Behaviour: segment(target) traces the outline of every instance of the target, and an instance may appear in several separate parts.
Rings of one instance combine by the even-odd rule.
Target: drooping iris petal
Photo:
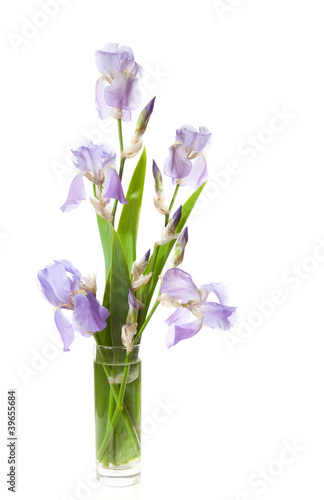
[[[38,278],[44,295],[47,300],[55,307],[64,304],[70,305],[70,284],[63,264],[59,263],[55,264],[51,264],[43,269],[38,274]]]
[[[188,176],[191,170],[192,166],[191,161],[187,157],[187,152],[185,146],[182,144],[175,144],[169,148],[169,153],[167,158],[164,164],[164,174],[175,179],[179,178],[183,178]]]
[[[73,180],[70,186],[68,196],[66,202],[59,208],[64,212],[68,212],[78,207],[81,202],[87,198],[83,180],[83,173],[79,173]]]
[[[236,307],[227,306],[212,302],[202,302],[201,307],[203,318],[203,323],[208,326],[212,328],[218,328],[225,331],[229,329],[234,325],[236,318]]]
[[[208,175],[206,157],[202,154],[198,154],[196,158],[192,163],[192,170],[186,178],[186,184],[196,190],[208,179]]]
[[[110,167],[104,168],[104,173],[105,179],[103,185],[103,194],[104,198],[110,199],[111,198],[116,199],[123,204],[127,204],[127,201],[125,197],[120,179],[118,174],[115,169]]]
[[[182,340],[188,339],[192,337],[198,333],[202,326],[202,320],[198,319],[191,322],[182,324],[172,324],[169,328],[167,332],[166,339],[166,344],[168,348],[172,347]]]
[[[227,305],[229,301],[229,296],[228,291],[224,284],[222,283],[211,283],[200,286],[202,291],[203,291],[203,296],[202,301],[206,301],[210,293],[214,293],[218,299],[220,304]]]
[[[107,104],[104,96],[105,90],[108,84],[107,79],[103,76],[97,80],[95,92],[95,105],[100,119],[104,120],[110,117],[110,112],[111,114],[112,107]]]
[[[104,307],[100,305],[99,301],[95,298],[91,292],[86,292],[86,295],[82,293],[77,293],[74,297],[74,310],[73,315],[74,319],[78,326],[87,331],[92,333],[97,332],[102,330],[106,327],[106,323],[105,319],[107,319],[109,315],[109,311]]]
[[[72,325],[75,331],[76,331],[82,335],[83,337],[88,338],[92,337],[93,335],[93,333],[90,333],[81,328],[76,322],[73,314],[72,319]]]
[[[141,93],[138,84],[138,80],[135,76],[130,73],[126,72],[119,72],[115,77],[112,82],[111,86],[107,86],[104,93],[105,99],[107,104],[112,107],[116,107],[125,110],[133,110],[137,108],[140,104],[141,100]]]
[[[60,308],[57,308],[55,312],[54,319],[59,332],[62,339],[64,348],[62,349],[65,351],[69,351],[69,348],[74,339],[74,330],[70,322],[63,314]]]
[[[188,302],[189,300],[200,301],[200,293],[196,286],[193,282],[191,276],[183,270],[176,268],[172,268],[167,271],[164,276],[162,282],[160,293],[164,293],[170,297],[174,299],[182,301],[184,303]]]

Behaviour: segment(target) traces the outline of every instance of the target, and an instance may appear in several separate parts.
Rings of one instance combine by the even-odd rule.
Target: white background
[[[1,120],[2,124],[0,253],[1,275],[1,487],[6,497],[7,450],[6,445],[6,390],[16,387],[18,408],[18,489],[15,499],[54,500],[101,498],[207,498],[212,500],[293,499],[323,498],[323,479],[323,275],[324,237],[323,156],[324,74],[322,70],[323,12],[321,0],[223,0],[228,9],[221,16],[221,6],[212,0],[142,1],[71,0],[60,5],[49,20],[37,0],[7,2],[1,17]],[[143,254],[160,233],[161,218],[152,205],[153,184],[149,170],[153,156],[161,168],[177,127],[186,124],[208,126],[214,137],[207,159],[211,178],[199,208],[189,224],[190,239],[183,268],[191,273],[197,285],[222,280],[230,290],[231,304],[240,307],[239,323],[230,336],[209,329],[167,351],[164,343],[166,328],[163,322],[170,310],[158,310],[143,339],[143,478],[141,488],[113,491],[93,488],[94,450],[92,339],[77,338],[69,353],[61,352],[49,304],[41,297],[36,284],[36,272],[54,259],[69,258],[85,275],[97,271],[101,292],[103,264],[94,215],[88,201],[72,214],[62,214],[58,207],[64,202],[73,173],[68,164],[68,150],[90,134],[95,140],[108,140],[118,148],[114,122],[103,135],[94,106],[94,87],[98,74],[94,60],[95,51],[111,40],[132,46],[137,61],[144,67],[143,105],[156,94],[156,107],[145,138],[149,164],[139,250]],[[13,34],[21,36],[26,19],[44,27],[29,32],[30,38],[13,43]],[[170,406],[162,423],[153,420],[160,403]],[[258,148],[247,153],[245,142],[259,136]],[[282,126],[273,117],[281,111],[291,115]],[[297,444],[296,456],[283,452],[287,442]],[[126,162],[126,181],[135,163]],[[125,128],[125,143],[133,130],[133,124]],[[268,477],[255,485],[264,468]],[[237,174],[228,173],[234,160]],[[170,183],[165,179],[166,192],[171,195]],[[269,132],[270,124],[281,131]]]

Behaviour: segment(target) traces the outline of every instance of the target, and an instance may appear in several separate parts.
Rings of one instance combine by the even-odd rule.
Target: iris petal
[[[78,326],[87,331],[92,333],[97,332],[103,330],[107,326],[105,319],[107,319],[109,315],[109,311],[104,307],[100,305],[99,301],[95,298],[91,292],[87,292],[86,296],[82,293],[77,293],[74,297],[74,314],[73,312],[74,319]]]
[[[184,308],[179,308],[174,311],[174,313],[164,322],[169,326],[170,326],[175,323],[185,323],[189,320],[190,316],[190,313],[188,309]]]
[[[234,307],[222,305],[217,303],[209,302],[203,302],[201,306],[203,317],[203,323],[208,326],[212,328],[218,328],[225,331],[231,328],[235,324],[236,318],[236,308]]]
[[[105,177],[103,185],[103,196],[109,199],[111,198],[116,199],[123,204],[127,204],[127,201],[125,197],[119,176],[115,169],[111,167],[105,167],[104,170],[104,177]]]
[[[180,300],[184,303],[190,301],[188,300],[200,301],[200,293],[196,286],[193,282],[191,276],[183,270],[175,268],[172,268],[167,271],[164,276],[162,282],[161,289],[161,293],[164,293],[173,299]]]
[[[74,330],[70,322],[62,313],[61,309],[57,308],[55,312],[54,320],[61,336],[63,343],[64,347],[63,351],[69,351],[69,348],[71,344],[74,339]]]
[[[192,163],[192,168],[189,174],[186,178],[186,184],[196,190],[208,179],[207,163],[204,154],[198,154],[196,158]]]
[[[189,323],[181,324],[172,324],[167,331],[166,342],[167,347],[169,348],[175,345],[182,340],[188,339],[192,337],[198,333],[202,326],[202,321],[199,319],[196,320]]]
[[[201,152],[206,147],[210,139],[211,135],[210,131],[205,127],[199,127],[199,133],[195,128],[187,125],[182,127],[176,131],[176,141],[182,142],[188,149],[191,153],[192,151]]]
[[[112,82],[111,86],[107,86],[104,93],[106,102],[109,106],[119,108],[123,110],[134,110],[140,105],[141,101],[141,93],[138,84],[138,80],[135,76],[130,73],[126,72],[119,72],[115,77]]]
[[[82,201],[86,199],[86,193],[83,180],[83,173],[79,173],[73,180],[70,186],[68,196],[66,202],[59,208],[64,212],[68,212],[76,208]]]
[[[108,83],[105,77],[102,76],[97,80],[95,92],[95,105],[100,119],[104,120],[108,118],[110,118],[110,114],[112,109],[112,107],[107,104],[104,96],[106,87],[108,86]]]
[[[71,294],[70,287],[70,283],[66,274],[65,269],[63,264],[59,263],[51,264],[38,272],[38,278],[44,295],[49,302],[55,307],[59,306],[61,304],[69,304],[70,294]]]
[[[167,158],[164,164],[164,174],[170,177],[175,178],[183,178],[187,177],[190,173],[192,166],[191,161],[187,157],[187,152],[185,146],[182,144],[175,144],[169,148],[169,153]]]
[[[227,305],[229,301],[229,296],[228,291],[224,284],[222,283],[210,283],[201,286],[201,290],[203,291],[203,301],[206,301],[210,293],[214,293],[218,299],[220,304]]]

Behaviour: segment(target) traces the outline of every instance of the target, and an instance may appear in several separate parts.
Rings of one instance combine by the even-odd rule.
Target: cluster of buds
[[[143,147],[143,141],[142,139],[147,127],[150,118],[154,108],[155,96],[142,111],[140,114],[136,127],[135,131],[132,136],[130,144],[123,150],[122,154],[122,158],[129,159],[135,157]]]

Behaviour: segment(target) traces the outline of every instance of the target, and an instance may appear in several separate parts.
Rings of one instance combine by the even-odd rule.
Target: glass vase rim
[[[141,345],[142,344],[138,344],[132,345],[132,351],[129,351],[127,346],[107,346],[96,344],[94,346],[94,349],[101,348],[112,350],[118,350],[132,352],[135,349],[140,347]]]

